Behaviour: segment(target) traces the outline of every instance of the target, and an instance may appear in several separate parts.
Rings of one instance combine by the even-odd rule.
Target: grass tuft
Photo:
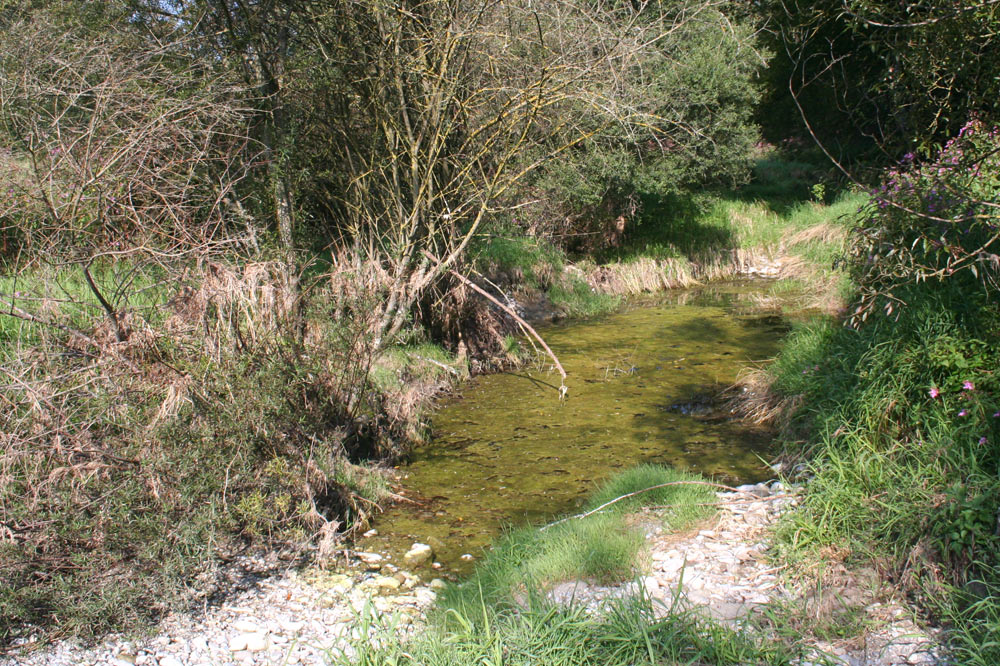
[[[701,477],[658,465],[643,464],[624,471],[603,483],[590,497],[585,506],[585,510],[592,510],[616,499],[634,493],[639,493],[615,503],[608,508],[619,514],[650,506],[664,507],[662,514],[668,529],[680,530],[711,514],[713,510],[710,505],[715,499],[713,487],[698,484],[705,480]],[[663,484],[679,484],[667,486]]]
[[[799,653],[788,642],[772,640],[760,632],[739,630],[707,619],[703,614],[675,605],[667,610],[645,597],[641,585],[635,595],[605,601],[599,610],[577,602],[560,606],[546,599],[545,589],[557,580],[591,578],[603,583],[631,579],[643,536],[626,526],[625,514],[650,500],[689,507],[671,519],[679,524],[706,510],[701,501],[715,497],[705,486],[683,485],[654,490],[643,500],[614,504],[607,512],[558,523],[544,530],[525,528],[501,536],[467,581],[447,587],[439,597],[437,610],[429,616],[429,626],[409,635],[401,631],[395,618],[380,616],[370,607],[360,613],[358,630],[349,647],[332,656],[337,664],[432,666],[480,666],[486,664],[536,666],[621,666],[675,664],[791,664]],[[619,496],[656,484],[699,479],[660,467],[644,465],[611,478],[587,500],[591,509]]]

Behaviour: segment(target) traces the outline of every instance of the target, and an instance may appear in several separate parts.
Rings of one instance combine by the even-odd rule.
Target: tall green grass
[[[664,506],[663,515],[668,529],[681,529],[712,514],[713,491],[698,477],[660,466],[643,465],[615,475],[597,488],[584,504],[583,517],[570,518],[540,529],[530,526],[510,531],[497,540],[481,564],[466,581],[445,591],[443,597],[446,605],[468,614],[484,602],[503,607],[515,606],[526,597],[541,595],[555,583],[568,580],[588,580],[601,584],[626,581],[639,572],[644,535],[625,519],[625,515],[641,506]],[[614,499],[637,493],[597,511],[601,507]]]
[[[662,507],[658,514],[664,522],[667,529],[676,530],[684,529],[696,521],[711,515],[714,510],[710,505],[715,499],[713,487],[701,484],[701,477],[658,465],[642,464],[635,467],[622,471],[601,484],[591,495],[585,505],[587,511],[594,510],[621,497],[626,497],[608,507],[617,513],[653,506]]]
[[[448,610],[441,618],[408,639],[391,619],[385,619],[368,610],[363,613],[356,637],[349,646],[331,655],[334,664],[357,666],[621,666],[684,664],[740,666],[748,664],[780,665],[795,663],[797,652],[757,634],[747,634],[708,620],[700,614],[678,608],[659,618],[651,601],[640,596],[610,602],[602,614],[594,615],[578,605],[566,607],[537,603],[520,608],[497,611],[485,605],[467,612]]]
[[[568,316],[577,317],[592,317],[612,311],[622,303],[619,296],[600,292],[589,285],[586,281],[575,275],[568,275],[552,285],[548,292],[548,297],[553,304],[562,309]]]
[[[1000,315],[988,295],[970,285],[953,284],[926,284],[896,293],[907,305],[893,317],[879,315],[857,331],[825,321],[802,326],[793,332],[772,368],[773,388],[783,394],[803,396],[802,406],[788,425],[788,453],[804,459],[810,479],[802,506],[779,526],[777,550],[786,561],[803,564],[821,559],[833,547],[856,563],[874,564],[923,601],[926,608],[952,621],[956,645],[977,643],[983,656],[967,663],[995,663],[1000,660],[1000,645],[987,637],[1000,635],[1000,577],[1000,537],[997,533],[1000,479]]]

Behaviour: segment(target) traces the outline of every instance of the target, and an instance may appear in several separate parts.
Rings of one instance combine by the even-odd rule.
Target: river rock
[[[236,630],[246,634],[256,633],[260,631],[259,626],[254,622],[247,620],[237,620],[232,625]]]
[[[228,642],[228,647],[231,652],[239,652],[246,649],[248,637],[250,635],[244,634],[240,634],[232,637]]]
[[[377,563],[380,567],[383,560],[383,556],[377,553],[361,552],[357,552],[356,555],[359,560],[366,564],[373,565]]]
[[[380,576],[375,579],[375,584],[378,588],[382,589],[395,590],[400,588],[401,582],[397,578],[386,576]]]
[[[160,657],[158,661],[158,666],[183,666],[182,662],[176,658],[167,654],[166,656]]]
[[[419,566],[429,561],[433,558],[433,550],[430,545],[415,542],[408,552],[404,556],[404,560],[410,567]]]

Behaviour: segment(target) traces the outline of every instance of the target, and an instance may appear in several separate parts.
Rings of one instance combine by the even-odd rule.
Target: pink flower
[[[963,417],[968,415],[968,411],[966,409],[962,409],[958,414],[959,417]]]
[[[987,437],[983,436],[978,441],[979,445],[983,445],[987,444],[988,440]]]
[[[967,380],[963,382],[963,390],[967,390],[969,391],[974,390],[974,385],[971,381]]]
[[[935,387],[932,387],[929,391],[929,396],[932,398],[937,398],[940,394],[939,390]]]

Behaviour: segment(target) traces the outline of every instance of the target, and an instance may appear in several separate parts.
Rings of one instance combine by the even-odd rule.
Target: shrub
[[[219,561],[261,544],[294,552],[315,537],[328,548],[340,531],[361,524],[386,491],[378,473],[359,464],[392,458],[412,429],[412,401],[397,399],[374,383],[371,369],[377,361],[367,344],[364,302],[347,298],[329,281],[315,286],[305,304],[295,298],[279,265],[251,264],[239,267],[214,264],[176,292],[142,278],[147,298],[118,303],[118,315],[129,336],[120,342],[100,309],[91,308],[85,292],[64,275],[18,278],[19,307],[42,303],[33,314],[41,320],[0,340],[0,366],[10,382],[0,414],[0,569],[0,644],[44,628],[90,639],[108,631],[132,630],[199,595],[209,594]],[[111,277],[142,270],[120,267],[94,275]],[[58,302],[47,291],[55,283],[64,287]],[[112,294],[114,285],[100,277],[101,288]]]
[[[791,561],[812,560],[831,547],[843,552],[854,562],[875,562],[889,577],[920,596],[927,609],[953,621],[953,640],[968,655],[968,646],[979,645],[979,657],[967,663],[987,663],[998,654],[987,638],[996,628],[1000,539],[996,532],[997,508],[1000,504],[1000,387],[997,381],[1000,317],[985,295],[965,292],[954,279],[897,289],[896,293],[908,303],[895,320],[883,317],[870,318],[859,330],[823,323],[800,327],[793,333],[772,369],[775,389],[803,396],[790,432],[789,452],[805,456],[809,481],[801,510],[791,514],[779,527],[778,549]]]
[[[850,248],[849,258],[852,275],[860,290],[860,299],[853,316],[855,324],[865,320],[873,309],[882,308],[889,315],[906,303],[897,290],[911,284],[928,281],[956,281],[966,289],[994,289],[1000,276],[1000,260],[995,245],[1000,235],[1000,212],[1000,131],[973,120],[929,160],[921,162],[911,153],[898,168],[889,170],[881,186],[874,192],[871,203],[860,211],[862,215]]]

